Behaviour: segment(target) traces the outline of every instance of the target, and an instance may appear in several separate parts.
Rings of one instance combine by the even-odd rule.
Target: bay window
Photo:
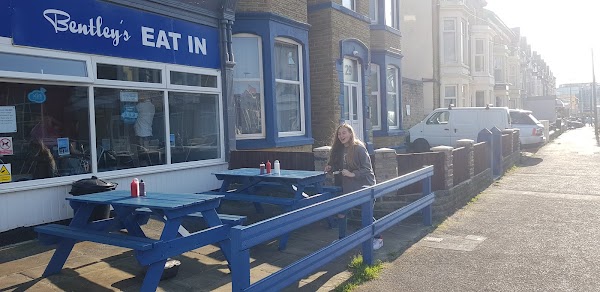
[[[385,12],[385,22],[386,26],[391,27],[397,29],[399,29],[399,0],[385,0],[384,4]]]
[[[475,72],[480,73],[486,72],[485,71],[486,58],[485,51],[485,40],[483,39],[476,39],[475,42],[475,52],[474,56],[475,60]]]

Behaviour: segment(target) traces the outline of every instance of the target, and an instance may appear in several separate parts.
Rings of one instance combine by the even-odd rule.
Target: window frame
[[[152,63],[144,61],[137,61],[126,59],[125,59],[100,56],[92,58],[94,85],[116,85],[129,88],[135,87],[136,88],[152,88],[156,89],[167,88],[167,80],[165,64],[157,63]],[[117,80],[99,79],[97,76],[97,64],[115,65],[120,66],[129,66],[133,67],[154,69],[157,70],[161,70],[161,83],[152,83],[140,82]]]
[[[371,73],[376,71],[377,76],[376,80],[377,84],[377,90],[373,92],[371,85],[369,85],[370,89],[370,93],[369,98],[374,98],[375,102],[376,108],[371,108],[370,111],[372,130],[381,130],[381,73],[381,67],[379,64],[371,63],[369,68]],[[377,70],[373,70],[373,66],[375,66]],[[377,121],[377,125],[374,124],[373,121]]]
[[[400,28],[400,14],[399,7],[400,5],[399,0],[384,0],[384,24],[388,27],[390,27],[399,30]],[[391,23],[391,25],[388,24],[388,13],[387,4],[389,3],[391,11],[389,20]]]
[[[395,94],[395,102],[396,104],[394,109],[395,115],[396,125],[392,126],[388,124],[388,130],[399,130],[401,127],[401,120],[402,122],[401,115],[402,111],[400,109],[401,105],[400,104],[401,100],[400,99],[400,90],[401,92],[400,83],[400,70],[397,66],[388,64],[386,67],[386,81],[388,77],[388,69],[393,69],[395,77],[396,83],[396,92],[391,92],[387,86],[387,82],[386,85],[386,113],[390,111],[389,104],[387,104],[387,98],[388,94]],[[386,115],[386,121],[387,119],[387,113]]]
[[[266,138],[266,131],[265,104],[265,89],[263,61],[263,56],[262,37],[258,35],[247,33],[240,33],[232,35],[232,39],[238,37],[254,38],[258,39],[258,50],[259,54],[258,58],[259,70],[259,78],[236,78],[232,77],[232,82],[235,83],[236,81],[243,80],[247,82],[259,82],[260,86],[261,108],[261,133],[251,134],[236,134],[236,140],[261,139]]]
[[[473,63],[475,73],[485,73],[486,71],[486,62],[487,64],[486,56],[485,39],[483,38],[477,38],[474,42],[475,49],[474,52],[474,65]],[[481,51],[478,50],[478,43],[482,44],[481,45]],[[480,62],[480,66],[478,66],[478,62]],[[480,59],[479,61],[477,60]]]
[[[458,98],[458,85],[456,84],[452,84],[448,85],[444,85],[444,93],[442,103],[443,107],[447,107],[451,104],[456,107],[457,106]],[[448,89],[451,88],[454,90],[454,96],[448,96]],[[446,102],[448,100],[454,100],[454,103],[451,102],[451,103],[447,105]]]
[[[442,19],[442,51],[443,63],[448,64],[453,64],[458,62],[457,39],[457,18],[451,18],[447,17]],[[447,41],[450,39],[452,40],[451,48],[453,49],[453,56],[450,56],[450,52],[448,50],[450,47],[447,46]],[[446,22],[451,20],[453,27],[452,29],[446,29]],[[447,36],[451,36],[447,40]]]
[[[92,83],[95,75],[91,56],[87,56],[65,52],[52,51],[21,47],[15,47],[11,45],[11,38],[6,44],[2,41],[6,38],[0,38],[0,52],[27,56],[52,58],[59,59],[63,59],[71,61],[80,61],[86,63],[87,77],[61,75],[45,74],[25,72],[4,71],[0,69],[0,78],[17,79],[36,80],[65,82],[74,84],[81,83]]]
[[[305,98],[304,93],[304,69],[303,48],[302,44],[291,39],[283,37],[275,37],[273,47],[273,53],[278,42],[293,45],[297,47],[298,61],[298,81],[275,78],[275,74],[273,74],[273,88],[276,88],[278,83],[298,85],[299,89],[300,123],[300,131],[296,131],[282,132],[278,130],[278,124],[275,128],[278,134],[278,137],[285,137],[304,136],[306,132]],[[273,97],[273,104],[276,116],[275,123],[277,123],[277,116],[278,112],[276,91]],[[277,64],[275,59],[272,65],[276,68]]]
[[[370,12],[369,16],[371,20],[371,24],[377,24],[379,19],[379,11],[378,4],[379,0],[371,0],[369,1],[370,5]]]

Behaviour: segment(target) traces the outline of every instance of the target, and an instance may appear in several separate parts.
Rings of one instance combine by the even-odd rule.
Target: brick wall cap
[[[331,146],[323,146],[319,147],[315,148],[314,147],[313,152],[322,151],[329,151],[331,150]]]
[[[461,140],[457,140],[457,145],[472,144],[476,143],[475,142],[474,140],[468,139],[459,139]]]
[[[436,146],[431,148],[431,151],[436,152],[452,151],[454,148],[450,146]]]
[[[380,148],[373,151],[376,153],[396,153],[396,150],[389,148]]]

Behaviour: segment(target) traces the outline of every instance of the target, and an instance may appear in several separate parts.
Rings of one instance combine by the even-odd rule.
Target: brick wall
[[[238,12],[269,12],[304,23],[308,22],[307,11],[307,0],[240,0],[237,5],[236,10]]]
[[[404,78],[402,80],[402,93],[403,117],[403,129],[407,130],[418,123],[423,119],[425,115],[424,108],[424,103],[423,82]],[[406,105],[410,105],[410,115],[407,115]]]

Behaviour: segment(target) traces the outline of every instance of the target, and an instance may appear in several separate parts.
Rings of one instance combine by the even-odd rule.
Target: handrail
[[[373,264],[372,240],[373,236],[391,227],[409,216],[423,210],[424,225],[431,225],[432,218],[431,205],[434,200],[434,195],[431,191],[431,178],[433,174],[433,166],[426,166],[420,169],[393,179],[315,204],[285,213],[270,219],[265,220],[246,226],[236,226],[231,229],[231,251],[232,291],[275,291],[284,288],[362,243],[363,261],[368,264]],[[301,259],[263,279],[250,285],[250,263],[249,249],[259,244],[315,222],[343,212],[359,205],[361,206],[362,228],[355,232]],[[383,196],[419,181],[423,182],[423,190],[422,197],[416,201],[393,212],[373,222],[373,203],[376,198]]]

